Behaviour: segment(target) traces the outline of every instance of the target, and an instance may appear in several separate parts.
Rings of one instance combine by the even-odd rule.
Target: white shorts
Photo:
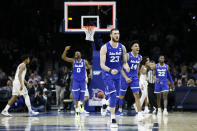
[[[148,88],[148,82],[144,80],[141,80],[139,83],[141,89],[143,85],[143,88]]]
[[[89,92],[87,87],[87,83],[86,86],[85,97],[88,96],[89,98]]]
[[[19,81],[15,81],[14,79],[13,84],[12,95],[17,95],[15,96],[23,95],[27,95],[28,93],[27,88],[26,88],[24,84],[23,87],[23,88],[20,92],[20,86],[21,88],[20,83]]]

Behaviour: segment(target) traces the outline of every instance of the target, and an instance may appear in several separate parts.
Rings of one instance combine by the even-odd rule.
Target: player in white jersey
[[[12,116],[12,115],[8,113],[8,111],[10,107],[15,101],[18,98],[16,97],[22,95],[24,97],[25,103],[28,109],[30,115],[35,115],[39,114],[38,112],[34,112],[31,107],[30,99],[28,93],[27,88],[26,88],[24,83],[28,84],[29,83],[25,80],[26,70],[27,72],[26,65],[30,63],[30,59],[29,56],[23,56],[21,57],[23,61],[19,66],[18,66],[16,71],[15,76],[13,83],[12,97],[8,102],[8,103],[1,113],[2,115],[7,116]]]
[[[148,104],[148,89],[147,74],[147,68],[149,67],[149,63],[150,61],[148,57],[143,57],[143,58],[140,64],[140,76],[139,83],[142,94],[140,98],[140,103],[142,108],[142,106],[145,101],[145,108],[144,113],[149,113]]]

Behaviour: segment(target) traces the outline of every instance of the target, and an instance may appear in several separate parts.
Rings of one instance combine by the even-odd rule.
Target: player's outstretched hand
[[[112,69],[111,74],[116,75],[118,72],[118,70],[114,69]]]
[[[71,46],[66,46],[65,49],[66,51],[70,50]]]

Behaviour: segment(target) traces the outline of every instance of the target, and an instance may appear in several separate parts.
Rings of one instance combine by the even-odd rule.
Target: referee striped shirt
[[[155,82],[154,77],[154,73],[153,75],[154,71],[152,70],[148,70],[148,81],[149,83],[154,84]]]

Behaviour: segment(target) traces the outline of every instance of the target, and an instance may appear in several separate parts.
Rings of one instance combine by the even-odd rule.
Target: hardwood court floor
[[[12,113],[14,117],[5,117],[0,114],[0,130],[19,131],[23,131],[23,130],[27,131],[42,130],[51,131],[60,130],[67,130],[74,131],[72,130],[95,131],[97,130],[106,131],[158,131],[156,130],[163,131],[197,131],[197,112],[175,112],[171,113],[166,117],[163,116],[159,117],[155,115],[150,114],[145,116],[147,118],[142,122],[137,122],[135,118],[134,113],[130,112],[131,113],[126,113],[122,116],[116,116],[119,124],[119,129],[110,129],[109,125],[110,121],[110,116],[105,117],[101,117],[99,113],[90,113],[90,115],[81,115],[80,119],[75,119],[74,115],[73,113],[65,112],[58,113],[57,111],[52,111],[50,112],[41,113],[37,116],[32,117],[27,115],[27,113]]]

